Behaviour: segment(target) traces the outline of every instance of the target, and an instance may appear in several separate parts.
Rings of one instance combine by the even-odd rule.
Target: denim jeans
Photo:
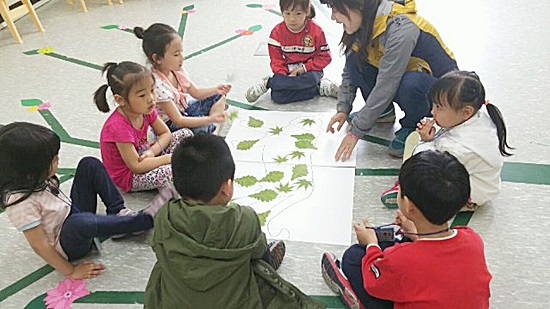
[[[219,94],[215,94],[202,100],[199,100],[191,98],[187,100],[188,106],[185,112],[184,116],[193,117],[201,117],[208,116],[213,105],[219,101],[223,97]],[[189,129],[196,135],[203,133],[211,133],[215,131],[217,125],[211,124],[201,126]],[[181,129],[169,119],[166,123],[172,133],[173,132]]]
[[[406,114],[400,121],[402,128],[415,128],[420,119],[427,116],[431,116],[431,105],[428,95],[430,89],[437,79],[427,73],[413,71],[415,72],[405,72],[402,78],[396,94],[393,99]],[[351,54],[346,57],[346,68],[352,80],[351,87],[358,87],[361,91],[364,100],[366,101],[375,85],[379,69],[365,62],[362,66],[362,71],[360,71],[356,64],[355,55]]]
[[[125,234],[146,230],[153,227],[153,218],[149,215],[142,212],[135,216],[116,216],[118,212],[125,207],[123,198],[107,173],[104,166],[98,159],[91,157],[84,157],[79,163],[77,167],[71,190],[71,212],[63,224],[60,234],[60,244],[70,260],[79,259],[87,254],[92,247],[94,237],[109,237],[114,235]],[[96,215],[98,194],[106,208],[107,215]]]
[[[290,76],[282,74],[276,74],[268,80],[267,87],[271,89],[271,97],[273,101],[280,104],[284,104],[312,99],[314,97],[319,94],[319,85],[320,81],[323,76],[323,71],[311,71],[295,76]]]

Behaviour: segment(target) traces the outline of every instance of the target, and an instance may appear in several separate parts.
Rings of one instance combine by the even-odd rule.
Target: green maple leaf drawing
[[[261,182],[277,182],[281,180],[284,176],[284,173],[279,171],[273,171],[269,173],[264,177],[264,178],[259,181]]]
[[[315,139],[315,136],[313,134],[309,133],[303,133],[305,134],[294,135],[290,135],[296,139],[301,140],[307,140],[311,141]]]
[[[257,139],[255,140],[248,140],[242,141],[238,143],[237,148],[239,150],[250,150],[253,146],[255,144],[260,140]]]
[[[245,187],[249,187],[254,185],[259,181],[253,176],[251,176],[247,175],[249,176],[245,176],[235,179],[234,181],[239,185]]]
[[[288,161],[287,157],[285,156],[282,157],[278,155],[277,156],[276,158],[273,158],[274,161],[278,163],[283,163]]]
[[[291,159],[300,159],[301,157],[305,157],[305,156],[304,152],[298,151],[294,151],[290,153]]]
[[[261,226],[264,226],[266,222],[266,220],[269,215],[271,211],[269,209],[268,211],[258,214],[258,216]]]
[[[284,128],[276,126],[278,127],[273,128],[272,127],[269,131],[270,134],[274,135],[278,135],[284,130],[282,129]]]
[[[295,142],[295,146],[300,149],[317,149],[312,143],[312,141],[308,140],[298,140]]]
[[[254,117],[249,116],[248,126],[254,128],[259,128],[263,126],[264,122],[262,120],[254,118]]]
[[[299,180],[295,183],[298,185],[298,188],[303,187],[305,189],[306,189],[311,186],[312,186],[312,182],[304,179],[297,179]]]
[[[293,167],[291,180],[294,180],[301,177],[309,175],[308,174],[308,170],[307,165],[303,164],[298,164]]]
[[[232,111],[234,112],[230,112],[227,117],[228,117],[229,120],[233,122],[238,116],[238,112],[236,111]]]
[[[284,184],[284,186],[281,182],[277,188],[276,188],[279,192],[283,192],[286,193],[291,192],[293,188],[289,183]]]
[[[303,126],[307,126],[305,125],[311,126],[311,125],[316,123],[315,120],[306,118],[307,119],[303,119],[303,120],[299,122],[303,124]]]
[[[263,202],[268,202],[273,200],[277,197],[278,193],[270,189],[266,189],[256,193],[248,196],[257,199]]]

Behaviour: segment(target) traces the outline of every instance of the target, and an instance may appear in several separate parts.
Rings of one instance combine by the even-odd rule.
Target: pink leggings
[[[170,164],[166,164],[158,167],[148,172],[140,174],[133,174],[131,191],[141,191],[150,190],[162,187],[166,183],[172,182],[172,169]],[[163,152],[163,154],[168,154],[173,153],[177,145],[178,145],[185,139],[193,136],[192,131],[186,128],[182,128],[172,133],[172,138],[170,143]]]

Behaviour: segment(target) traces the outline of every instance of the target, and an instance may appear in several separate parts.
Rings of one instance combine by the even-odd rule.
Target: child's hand
[[[367,219],[364,219],[364,225],[362,225],[358,223],[354,224],[354,229],[357,237],[358,243],[362,245],[377,244],[378,240],[376,234],[374,230],[366,227],[370,227],[370,225]]]
[[[290,70],[289,76],[296,76],[304,73],[305,71],[304,67],[302,66],[300,66],[296,68],[291,71]]]
[[[227,117],[225,112],[220,112],[222,113],[215,113],[209,116],[211,120],[211,122],[218,123],[220,123],[225,122]]]
[[[397,210],[394,223],[400,227],[404,232],[413,233],[417,233],[417,229],[414,223],[405,216],[401,211],[402,210]],[[408,237],[412,239],[414,237]]]
[[[228,84],[221,84],[216,87],[216,89],[218,94],[223,95],[227,95],[230,91],[232,87],[232,85]]]
[[[417,128],[416,130],[419,134],[421,138],[422,141],[427,141],[432,139],[435,137],[436,129],[434,126],[436,120],[428,118],[424,118],[417,124]]]
[[[87,279],[94,278],[102,274],[102,271],[106,268],[103,264],[90,261],[84,261],[74,266],[73,272],[71,273],[70,278],[75,279]]]
[[[148,149],[142,153],[138,158],[138,162],[140,162],[144,160],[146,158],[151,158],[155,157],[155,155],[152,149]]]

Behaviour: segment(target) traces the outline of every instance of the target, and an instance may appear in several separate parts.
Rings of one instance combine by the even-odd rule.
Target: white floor
[[[178,29],[183,16],[179,13],[184,6],[194,5],[195,12],[188,15],[183,39],[184,51],[188,55],[235,36],[235,30],[261,24],[262,29],[249,36],[240,37],[187,60],[185,65],[196,85],[207,86],[229,81],[234,85],[228,97],[237,104],[246,102],[244,91],[270,72],[268,56],[253,56],[259,44],[267,41],[270,29],[282,19],[272,12],[259,8],[248,8],[247,4],[278,4],[275,0],[225,1],[130,0],[110,6],[99,0],[87,0],[89,12],[83,14],[76,3],[72,8],[65,0],[52,0],[36,10],[47,32],[37,33],[27,15],[16,23],[25,43],[16,45],[7,29],[0,30],[0,96],[3,110],[0,114],[0,125],[16,121],[28,121],[48,126],[47,120],[56,119],[72,138],[97,142],[100,128],[108,115],[98,112],[92,101],[92,93],[105,81],[97,69],[74,63],[76,58],[98,66],[109,61],[131,60],[144,63],[140,40],[130,33],[117,29],[101,29],[107,25],[147,26],[155,22],[167,23]],[[510,144],[515,147],[514,156],[507,158],[501,195],[473,215],[469,223],[485,239],[487,260],[493,277],[491,308],[547,308],[550,303],[549,282],[550,247],[545,239],[550,226],[548,207],[550,203],[550,138],[546,132],[547,115],[550,110],[546,101],[550,82],[550,23],[547,18],[550,1],[442,0],[417,0],[419,12],[435,25],[446,43],[454,52],[461,69],[474,70],[481,76],[491,102],[500,107],[507,124]],[[33,253],[22,235],[13,228],[4,214],[0,214],[0,308],[21,308],[56,285],[63,278],[57,273],[42,274],[44,262]],[[119,241],[105,240],[102,256],[94,257],[109,267],[103,276],[88,282],[90,291],[143,291],[155,259],[144,236]],[[322,253],[329,250],[340,256],[347,246],[287,242],[287,255],[279,272],[309,295],[333,295],[321,279],[319,263]],[[353,220],[357,221],[366,216],[374,223],[389,223],[394,214],[379,203],[379,193],[393,184],[394,176],[356,176]],[[338,82],[344,61],[340,55],[338,44],[343,28],[330,20],[330,11],[316,0],[317,22],[323,26],[335,60],[325,70],[326,77]],[[359,147],[357,169],[398,169],[401,162],[388,156],[384,147],[372,142],[364,142]],[[335,111],[335,99],[324,98],[288,105],[275,105],[266,94],[255,105],[270,110],[317,111]],[[60,167],[74,168],[81,157],[88,155],[99,156],[99,151],[78,141],[62,144]],[[21,105],[21,100],[34,98],[51,102],[50,115],[36,111],[29,111]],[[152,193],[124,195],[130,206],[137,209],[144,207]],[[379,125],[372,132],[373,136],[390,140],[396,125]],[[99,308],[141,307],[140,305],[79,304],[74,307]],[[51,47],[55,55],[27,55],[22,52]],[[70,181],[62,185],[68,190]]]

